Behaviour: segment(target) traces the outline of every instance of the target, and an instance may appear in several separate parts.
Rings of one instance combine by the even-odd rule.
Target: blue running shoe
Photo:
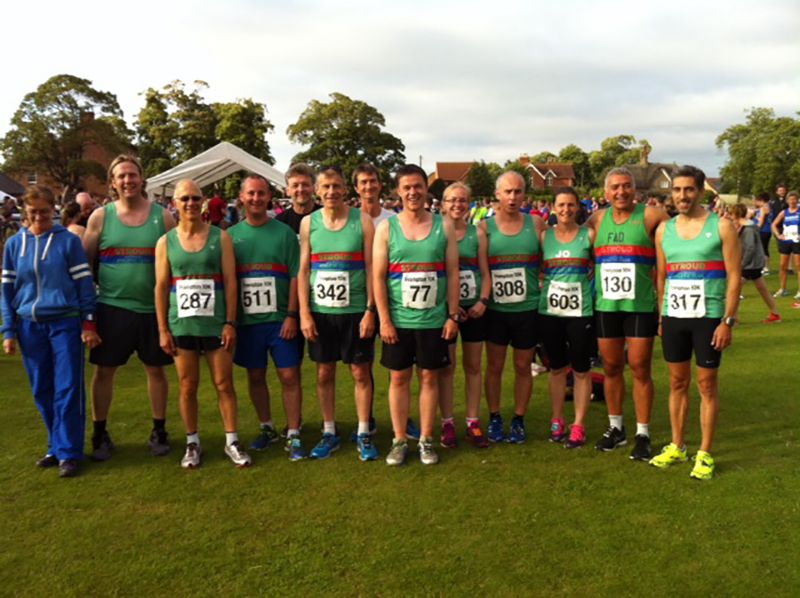
[[[374,417],[370,417],[369,422],[369,436],[374,436],[377,432],[377,426],[376,421]],[[350,440],[351,443],[357,443],[359,434],[356,430],[351,433]]]
[[[419,428],[413,420],[409,418],[407,421],[406,434],[406,438],[414,440],[419,440],[421,433]]]
[[[358,436],[357,443],[357,447],[359,454],[360,461],[369,461],[376,460],[378,456],[378,450],[372,443],[372,439],[368,433],[363,433]]]
[[[259,435],[250,445],[251,449],[260,451],[264,450],[270,446],[270,444],[276,443],[280,441],[280,437],[277,431],[272,426],[265,425],[260,428]]]
[[[488,426],[488,435],[489,441],[493,443],[504,442],[506,438],[504,431],[504,425],[502,417],[498,415],[490,418]]]
[[[295,435],[288,438],[285,445],[285,449],[289,454],[289,461],[297,461],[306,459],[308,455],[306,451],[303,447],[299,436]]]
[[[509,435],[507,441],[512,444],[523,444],[526,439],[526,435],[524,421],[521,417],[515,416],[512,420]]]
[[[327,459],[334,451],[338,450],[340,443],[339,437],[334,434],[329,433],[325,433],[317,445],[311,450],[310,457],[313,459]]]

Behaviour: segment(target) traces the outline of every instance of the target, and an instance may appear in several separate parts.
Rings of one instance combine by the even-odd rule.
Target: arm
[[[225,318],[226,322],[236,322],[237,318],[238,302],[238,283],[236,275],[236,264],[232,241],[230,237],[225,231],[221,231],[220,236],[222,255],[221,255],[224,292],[226,307],[226,313]],[[228,351],[232,351],[236,341],[236,329],[235,325],[225,324],[222,329],[221,337],[223,348]]]
[[[446,238],[446,252],[445,256],[446,264],[447,286],[448,317],[443,328],[442,337],[448,340],[455,338],[458,332],[458,324],[448,316],[454,314],[459,314],[459,267],[458,244],[455,231],[452,225],[449,221],[445,221],[444,226],[444,230]]]
[[[741,287],[741,249],[738,237],[732,223],[724,218],[719,220],[719,233],[722,244],[723,257],[725,264],[727,284],[725,306],[724,318],[735,318],[738,310]],[[722,351],[732,343],[732,327],[721,322],[717,327],[712,338],[712,345],[718,351]]]
[[[372,266],[373,272],[373,293],[381,324],[380,331],[382,341],[387,344],[394,344],[398,342],[397,332],[392,322],[389,307],[387,284],[388,262],[389,224],[388,219],[380,223],[376,231],[373,246],[373,262]]]
[[[2,315],[3,349],[6,354],[10,355],[14,355],[16,350],[15,335],[16,314],[13,308],[13,302],[15,294],[15,282],[17,274],[17,266],[13,258],[14,254],[12,247],[16,244],[9,240],[5,245],[3,254],[2,271]]]
[[[670,219],[669,215],[664,211],[658,208],[650,207],[646,207],[645,212],[645,222],[648,233],[653,239],[655,235],[655,232],[661,223],[665,222]]]
[[[299,303],[298,294],[298,279],[297,279],[299,264],[299,249],[294,234],[287,234],[285,242],[287,249],[287,262],[290,277],[289,294],[287,309],[287,315],[281,327],[280,337],[286,340],[294,339],[297,335],[298,327],[298,307]]]
[[[785,240],[785,237],[779,231],[778,227],[782,225],[785,215],[782,210],[775,218],[772,223],[771,227],[772,233],[776,238],[781,241]]]
[[[175,220],[169,210],[162,208],[164,228],[165,228],[165,233],[167,232],[176,226]]]
[[[767,214],[767,210],[763,208],[762,207],[759,211],[758,221],[757,222],[758,230],[761,231],[766,221]]]
[[[656,282],[657,300],[656,305],[659,316],[658,333],[660,337],[662,333],[661,325],[663,298],[665,289],[666,271],[666,262],[662,247],[662,243],[665,226],[662,224],[656,229],[655,242],[657,267],[656,272]]]
[[[155,250],[155,272],[156,276],[155,289],[155,307],[159,333],[159,345],[164,352],[170,355],[177,355],[177,349],[170,331],[168,321],[169,297],[171,282],[171,270],[168,259],[165,234],[158,239]]]
[[[102,232],[105,213],[105,209],[96,209],[91,214],[88,220],[85,232],[82,239],[83,247],[85,251],[90,268],[93,268],[96,261],[99,243],[99,239]]]
[[[488,300],[491,294],[491,272],[488,263],[488,242],[484,228],[477,226],[478,250],[478,264],[481,276],[481,286],[479,298]],[[480,300],[470,308],[468,314],[470,318],[479,318],[483,316],[486,310],[486,304]]]
[[[371,218],[366,214],[362,213],[361,218],[363,238],[363,250],[365,265],[365,273],[367,300],[367,307],[375,305],[374,300],[373,283],[371,275],[372,271],[372,249],[374,241],[374,226]],[[360,337],[364,339],[372,337],[375,331],[375,313],[368,309],[364,314],[360,323],[359,329]]]
[[[69,272],[78,296],[80,314],[83,321],[81,339],[91,349],[100,344],[101,340],[97,333],[94,318],[96,307],[96,292],[92,277],[92,272],[80,239],[76,237],[68,239],[68,264]]]
[[[299,303],[300,329],[306,339],[312,342],[316,340],[318,333],[311,311],[310,302],[310,218],[305,218],[301,221],[299,234],[300,236],[300,255],[297,282],[298,299]]]

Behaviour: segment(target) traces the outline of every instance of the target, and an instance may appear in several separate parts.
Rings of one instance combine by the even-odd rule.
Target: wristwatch
[[[484,297],[481,297],[478,301],[484,305],[487,306],[489,305],[489,299]]]
[[[459,323],[462,321],[461,314],[458,312],[454,313],[449,314],[449,318],[454,321],[454,322]]]
[[[729,317],[731,316],[722,318],[722,323],[728,326],[728,327],[732,327],[734,326],[736,322],[736,318],[734,317]]]

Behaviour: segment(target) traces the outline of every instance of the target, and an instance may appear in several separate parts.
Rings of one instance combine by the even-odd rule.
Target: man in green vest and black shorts
[[[632,371],[634,401],[637,425],[634,447],[630,459],[647,461],[652,457],[649,428],[654,392],[651,369],[653,343],[657,330],[656,300],[654,283],[655,249],[653,238],[657,226],[669,217],[663,210],[634,203],[636,190],[633,175],[626,168],[613,168],[607,175],[605,181],[605,195],[610,205],[609,209],[595,211],[585,225],[595,230],[595,275],[596,295],[595,308],[598,345],[604,369],[604,393],[609,415],[609,428],[595,446],[597,450],[610,451],[627,443],[622,407],[625,394],[624,369],[626,360]]]
[[[374,253],[374,292],[381,325],[380,333],[383,342],[382,365],[390,370],[389,402],[394,432],[394,442],[386,460],[388,465],[403,465],[407,454],[407,428],[413,365],[418,367],[421,434],[419,441],[420,460],[424,464],[435,464],[439,460],[433,448],[433,429],[438,403],[438,369],[449,364],[448,341],[457,335],[459,314],[459,275],[458,246],[454,230],[437,215],[433,215],[424,208],[427,191],[427,176],[420,167],[410,164],[402,167],[395,176],[398,194],[402,200],[403,210],[396,216],[380,223],[375,234]]]
[[[676,217],[658,227],[655,238],[658,264],[658,291],[661,319],[660,323],[664,356],[669,365],[670,379],[669,409],[673,441],[649,462],[662,469],[688,460],[684,431],[689,407],[688,389],[691,382],[691,355],[695,353],[698,391],[701,398],[700,415],[702,438],[690,477],[704,481],[713,477],[715,463],[710,453],[719,409],[718,371],[722,351],[731,343],[741,288],[741,251],[737,232],[730,221],[701,206],[704,189],[705,174],[694,166],[684,166],[673,172],[672,197],[679,212]]]
[[[338,361],[348,364],[354,381],[356,407],[358,419],[357,446],[361,461],[375,460],[379,454],[372,443],[369,427],[372,390],[371,364],[373,357],[376,314],[372,293],[371,268],[374,231],[370,215],[345,204],[346,184],[339,167],[329,166],[317,174],[316,192],[324,207],[303,219],[300,228],[300,264],[298,276],[298,289],[301,331],[308,342],[310,358],[317,363],[317,389],[323,420],[323,436],[310,455],[313,459],[324,459],[340,447],[340,438],[335,424],[336,366]]]
[[[154,427],[147,443],[153,455],[164,456],[170,449],[165,425],[168,384],[162,368],[172,362],[172,358],[160,349],[154,302],[155,272],[155,246],[160,237],[176,225],[168,211],[147,199],[144,193],[143,169],[137,159],[128,155],[120,155],[112,161],[108,173],[110,191],[115,201],[91,213],[82,242],[91,265],[98,259],[98,305],[96,315],[99,334],[105,341],[90,352],[89,359],[96,367],[92,383],[92,412],[94,424],[91,459],[101,462],[110,458],[114,445],[106,428],[106,422],[112,398],[114,375],[118,367],[124,365],[135,350],[143,364],[147,378]]]

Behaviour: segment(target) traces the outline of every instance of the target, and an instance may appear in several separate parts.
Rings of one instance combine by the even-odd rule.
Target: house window
[[[549,175],[548,175],[545,180],[545,183],[547,187],[552,187],[554,183],[554,177]]]
[[[36,173],[33,173],[28,175],[27,179],[27,183],[29,186],[38,184],[37,183],[37,177]]]
[[[659,185],[660,188],[663,189],[668,189],[669,187],[669,181],[666,180],[662,180]]]

